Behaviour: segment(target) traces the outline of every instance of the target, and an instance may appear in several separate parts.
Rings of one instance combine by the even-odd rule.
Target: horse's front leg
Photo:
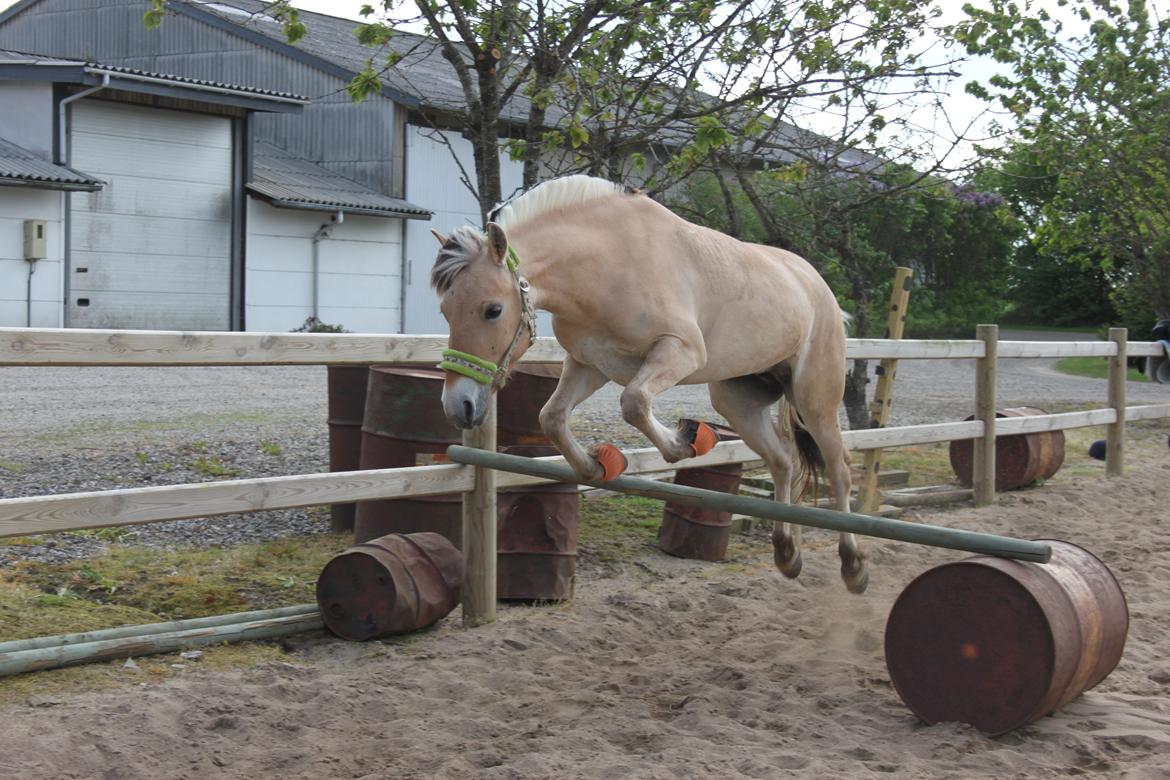
[[[576,407],[608,382],[608,378],[597,369],[566,356],[558,385],[539,415],[541,427],[545,435],[564,456],[579,478],[590,481],[602,479],[605,471],[592,454],[583,447],[572,435],[569,425],[571,413]]]
[[[661,337],[651,348],[642,364],[620,396],[623,419],[643,433],[661,453],[666,461],[671,463],[695,456],[695,431],[666,427],[655,418],[652,412],[653,399],[703,367],[707,357],[700,337],[691,344],[676,336]]]

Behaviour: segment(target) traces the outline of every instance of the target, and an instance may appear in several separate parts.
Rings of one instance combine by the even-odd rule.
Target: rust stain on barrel
[[[461,432],[447,421],[440,402],[444,372],[434,369],[392,366],[371,368],[361,430],[360,469],[396,468],[430,465],[443,457],[448,445],[461,443]],[[431,531],[441,534],[457,547],[461,546],[462,522],[462,498],[459,493],[434,496],[358,501],[354,530],[356,542],[362,542],[389,534]]]
[[[1002,491],[1016,489],[1053,476],[1063,464],[1065,452],[1065,438],[1062,430],[1032,433],[996,436],[996,465],[995,490]],[[972,486],[973,460],[973,440],[957,440],[950,443],[949,455],[952,468],[961,484],[968,487]],[[996,411],[996,418],[1018,417],[1047,415],[1045,410],[1032,407],[1012,407]],[[972,415],[965,420],[975,419]]]
[[[659,528],[657,544],[659,549],[673,556],[710,561],[719,561],[725,557],[730,537],[732,517],[731,513],[712,509],[683,506],[668,502],[664,505],[662,522]],[[738,493],[743,468],[739,462],[710,467],[679,469],[674,479],[675,484],[733,494]],[[733,430],[724,426],[712,425],[722,442],[740,438]]]
[[[446,419],[441,402],[443,371],[416,367],[391,366],[371,368],[361,428],[360,465],[362,469],[410,467],[444,462],[447,446],[461,443],[463,434]],[[356,543],[391,533],[438,532],[460,548],[462,541],[462,496],[458,493],[402,499],[367,500],[358,503],[354,528]],[[560,366],[518,366],[506,387],[498,393],[498,439],[500,446],[548,443],[540,431],[539,412],[557,385]]]
[[[548,600],[561,600],[572,596],[576,568],[577,550],[576,544],[580,501],[576,485],[567,483],[547,483],[499,491],[497,499],[498,528],[497,533],[497,594],[499,599]],[[554,447],[538,445],[514,445],[505,449],[505,453],[529,457],[544,457],[560,454]]]
[[[317,581],[316,594],[323,621],[332,632],[345,639],[356,641],[410,632],[433,624],[448,614],[458,605],[464,576],[464,561],[458,550],[446,539],[435,533],[424,532],[404,535],[393,534],[350,547],[327,563]]]
[[[1089,552],[1068,542],[1046,540],[1054,552],[1048,565],[981,556],[937,567],[916,578],[896,600],[886,627],[886,663],[896,690],[909,708],[928,724],[949,721],[968,723],[991,735],[1001,734],[1051,713],[1102,681],[1114,669],[1122,656],[1128,629],[1128,611],[1123,592],[1107,566]]]
[[[336,472],[358,470],[360,463],[361,426],[365,405],[368,370],[366,366],[327,366],[329,452],[329,471]],[[356,507],[354,503],[331,504],[331,528],[334,534],[353,530]]]

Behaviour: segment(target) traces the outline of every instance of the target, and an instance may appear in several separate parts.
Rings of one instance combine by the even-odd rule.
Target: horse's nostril
[[[474,404],[469,400],[465,400],[463,403],[463,409],[466,421],[470,423],[474,420]]]

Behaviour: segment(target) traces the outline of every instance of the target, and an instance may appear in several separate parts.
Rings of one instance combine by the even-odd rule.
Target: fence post
[[[975,506],[987,506],[995,501],[996,452],[996,388],[998,325],[977,325],[976,338],[985,344],[985,356],[976,361],[975,417],[984,424],[984,434],[982,438],[975,440],[973,454],[973,491]]]
[[[913,272],[910,268],[897,267],[890,302],[885,338],[896,340],[902,339]],[[893,384],[897,368],[897,359],[887,358],[881,361],[876,371],[878,379],[873,402],[870,407],[871,417],[870,428],[884,428],[888,423],[893,391]],[[865,451],[862,479],[858,489],[859,509],[862,513],[874,513],[880,508],[880,494],[878,488],[878,475],[882,453],[882,449],[870,449]]]
[[[496,473],[493,469],[476,467],[473,491],[463,493],[462,535],[465,576],[461,599],[464,627],[473,627],[493,622],[496,618],[497,534],[497,506]],[[495,452],[497,447],[497,402],[494,392],[490,397],[488,413],[481,426],[464,432],[462,438],[464,446]]]
[[[1116,412],[1116,422],[1107,426],[1106,467],[1106,474],[1110,476],[1122,475],[1124,467],[1127,359],[1127,328],[1109,328],[1108,340],[1117,345],[1117,354],[1109,358],[1108,391],[1108,405]]]

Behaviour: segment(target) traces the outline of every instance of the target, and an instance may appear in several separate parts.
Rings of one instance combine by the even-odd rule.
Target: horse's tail
[[[779,417],[782,436],[787,433],[795,443],[799,462],[797,470],[794,474],[793,485],[800,484],[799,492],[794,490],[793,504],[798,503],[806,496],[810,483],[814,490],[814,504],[817,497],[820,475],[825,467],[824,458],[814,438],[803,426],[795,407],[783,396],[780,400]]]

